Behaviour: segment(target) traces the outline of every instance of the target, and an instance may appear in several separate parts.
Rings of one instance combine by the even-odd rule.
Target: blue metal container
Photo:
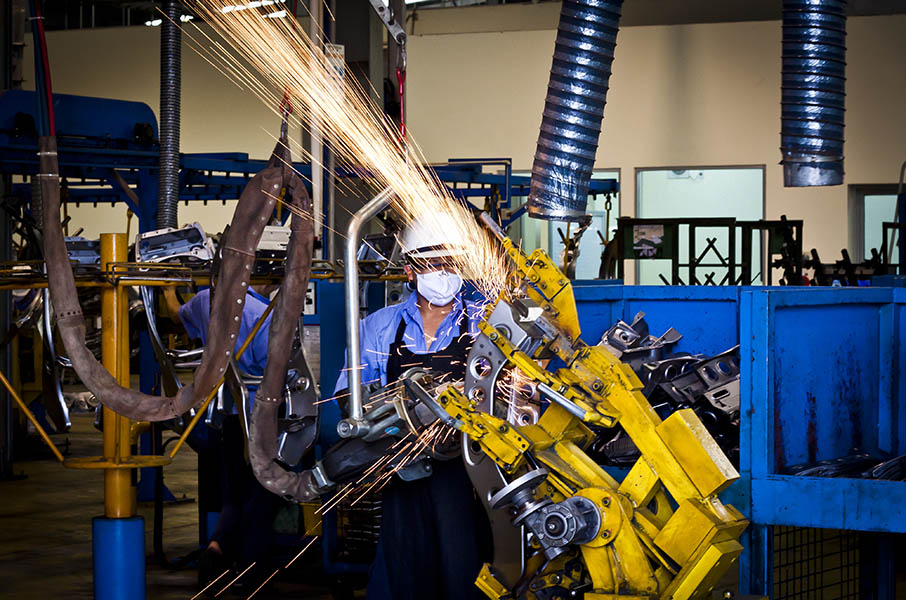
[[[742,541],[746,549],[740,560],[740,590],[765,595],[771,593],[772,553],[772,525],[880,532],[906,533],[906,482],[863,479],[807,477],[786,474],[789,466],[847,456],[855,449],[898,456],[906,452],[906,388],[900,377],[906,367],[906,288],[781,288],[613,286],[580,281],[574,288],[585,342],[596,343],[604,331],[619,318],[628,322],[641,310],[655,335],[672,326],[684,335],[676,350],[714,354],[740,343],[741,375],[740,479],[720,497],[738,507],[752,522]],[[891,564],[892,556],[882,544],[875,549],[880,573]],[[869,584],[880,599],[888,590],[881,578]]]

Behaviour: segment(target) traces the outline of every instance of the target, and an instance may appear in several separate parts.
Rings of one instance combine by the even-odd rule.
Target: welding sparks
[[[227,569],[219,576],[206,585],[206,586],[189,600],[195,600],[201,596],[210,588],[226,575],[229,573],[229,569]]]
[[[318,538],[316,535],[296,556],[285,565],[284,569],[288,568],[300,557],[305,553],[308,549]]]
[[[425,166],[424,156],[411,139],[400,139],[394,122],[371,99],[355,78],[340,79],[333,63],[292,19],[266,19],[261,8],[223,13],[231,0],[193,0],[188,3],[230,44],[239,56],[230,53],[220,44],[201,32],[208,41],[205,45],[194,38],[196,49],[204,58],[238,85],[249,90],[279,114],[279,102],[286,90],[296,110],[289,117],[296,126],[304,122],[316,123],[326,133],[343,165],[359,172],[375,192],[388,187],[395,192],[393,207],[406,223],[417,219],[436,234],[437,239],[454,239],[467,250],[451,259],[455,269],[466,279],[470,279],[487,298],[494,298],[503,288],[507,278],[507,262],[487,231],[476,222],[468,208],[454,198],[432,170]],[[293,148],[302,151],[299,143],[292,139]]]
[[[238,575],[232,580],[222,589],[214,596],[217,597],[224,593],[228,589],[250,570],[257,562],[253,562],[247,567]]]

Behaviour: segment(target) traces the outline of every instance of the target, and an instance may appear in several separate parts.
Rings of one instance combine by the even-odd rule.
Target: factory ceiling
[[[630,26],[770,20],[781,19],[782,0],[626,0],[623,10],[623,25]],[[154,2],[138,0],[134,1],[102,0],[60,0],[44,3],[48,29],[69,29],[118,26],[141,26],[158,16]],[[906,14],[906,0],[850,0],[848,12],[853,16]],[[517,4],[522,2],[508,2],[504,0],[407,0],[408,10],[429,10],[491,4]],[[341,2],[366,1],[362,0],[337,0]]]

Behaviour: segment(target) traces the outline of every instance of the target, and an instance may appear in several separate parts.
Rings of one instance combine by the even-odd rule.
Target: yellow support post
[[[130,385],[129,359],[130,355],[128,323],[128,300],[126,287],[117,285],[103,287],[101,293],[102,315],[102,361],[105,368],[114,376],[118,383],[126,387]],[[131,481],[131,469],[121,468],[106,468],[105,473],[105,516],[109,518],[124,518],[133,516],[136,511],[136,496]],[[103,424],[104,456],[107,461],[114,463],[127,462],[130,456],[131,424],[129,419],[103,407]],[[100,234],[100,259],[103,266],[116,262],[124,262],[128,259],[126,234]]]

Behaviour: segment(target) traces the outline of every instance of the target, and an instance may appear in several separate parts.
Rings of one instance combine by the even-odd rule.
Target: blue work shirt
[[[407,323],[402,337],[404,347],[416,354],[427,354],[443,350],[459,335],[461,322],[464,314],[469,317],[468,332],[474,336],[483,313],[484,303],[471,300],[464,300],[464,292],[460,291],[454,301],[453,307],[441,323],[429,347],[426,343],[422,318],[417,305],[418,293],[413,293],[401,303],[380,309],[360,321],[360,339],[362,368],[361,375],[363,385],[380,381],[381,386],[387,384],[387,365],[390,346],[394,341],[401,319]],[[343,369],[338,378],[334,393],[348,387],[347,368]]]
[[[206,344],[210,322],[210,289],[203,289],[178,309],[178,317],[189,336]],[[250,375],[263,376],[267,358],[268,337],[271,319],[270,314],[244,353],[237,361],[241,370]],[[248,288],[234,351],[236,354],[265,310],[269,303],[268,299]],[[257,387],[249,386],[250,411]]]

